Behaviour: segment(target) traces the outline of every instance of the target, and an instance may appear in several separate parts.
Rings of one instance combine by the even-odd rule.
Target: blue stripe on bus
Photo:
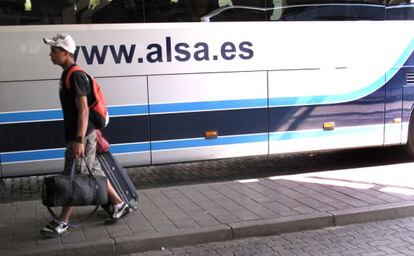
[[[302,139],[334,136],[336,137],[366,133],[369,134],[373,133],[374,131],[379,132],[384,132],[384,125],[380,124],[378,125],[372,125],[353,127],[339,128],[330,131],[326,131],[321,129],[317,130],[306,130],[296,131],[274,132],[269,134],[269,140],[272,141],[293,140]]]
[[[149,152],[151,148],[149,142],[144,142],[140,143],[123,144],[119,144],[111,145],[110,147],[110,151],[114,154],[130,153],[145,152]]]
[[[24,122],[34,121],[53,120],[59,120],[63,119],[63,114],[61,110],[47,110],[43,111],[30,111],[26,112],[4,113],[0,113],[0,124],[3,123]]]
[[[150,112],[153,114],[161,113],[180,112],[202,111],[226,109],[258,108],[267,107],[267,99],[231,100],[200,102],[181,103],[161,104],[156,104],[150,105]],[[47,110],[45,111],[32,111],[26,112],[4,113],[0,113],[0,123],[7,123],[22,122],[37,121],[60,120],[64,118],[61,110]],[[108,107],[109,116],[117,116],[144,115],[148,114],[148,105],[133,105],[129,106],[114,106]]]
[[[215,110],[240,109],[245,108],[260,108],[267,107],[267,98],[262,98],[260,99],[254,99],[232,100],[213,101],[197,102],[177,103],[155,104],[150,104],[150,113],[153,114],[181,112],[204,111]]]
[[[4,153],[0,153],[0,156],[2,164],[14,162],[33,161],[40,160],[59,159],[63,159],[65,149],[48,149],[46,150],[30,151],[16,152]]]
[[[65,149],[47,149],[43,150],[29,151],[16,152],[0,153],[1,164],[30,161],[43,160],[52,160],[63,159],[64,155]],[[119,144],[111,145],[110,148],[111,152],[115,154],[127,153],[150,152],[150,142],[145,142],[143,143]]]
[[[4,113],[0,113],[0,124],[5,123],[27,122],[40,121],[63,120],[63,113],[61,109],[57,110],[48,110],[32,111],[22,112]],[[130,105],[128,106],[108,106],[108,112],[110,116],[135,115],[148,115],[148,105]]]
[[[177,149],[186,148],[201,147],[236,144],[243,143],[266,142],[268,141],[268,133],[264,134],[240,135],[237,136],[221,137],[209,140],[202,138],[168,141],[158,141],[151,144],[149,142],[139,143],[123,144],[111,145],[110,149],[112,153],[116,154],[129,153],[149,152],[151,150],[160,150]],[[63,159],[64,155],[64,149],[47,149],[45,150],[16,152],[4,153],[0,153],[0,157],[3,164],[20,162],[42,160]]]
[[[240,135],[224,137],[219,137],[215,139],[211,139],[199,138],[182,140],[162,141],[158,141],[152,142],[152,150],[156,151],[159,150],[166,150],[187,148],[202,147],[215,146],[235,144],[245,143],[266,142],[268,141],[268,133],[264,134],[260,134]]]
[[[108,110],[109,116],[113,116],[132,115],[147,115],[148,113],[148,106],[146,105],[132,105],[130,106],[112,106],[108,107]]]

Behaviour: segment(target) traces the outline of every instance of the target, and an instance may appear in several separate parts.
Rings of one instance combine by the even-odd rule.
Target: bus
[[[414,118],[412,114],[414,98],[414,2],[397,0],[142,0],[69,0],[55,1],[33,0],[7,0],[0,3],[0,178],[55,173],[62,170],[65,144],[61,109],[58,94],[61,68],[50,63],[49,49],[41,39],[60,33],[70,34],[77,43],[75,61],[97,79],[107,98],[110,122],[103,132],[111,144],[111,150],[124,166],[140,166],[224,158],[337,149],[402,145],[414,155]]]

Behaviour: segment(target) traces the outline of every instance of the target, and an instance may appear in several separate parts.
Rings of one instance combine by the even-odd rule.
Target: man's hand
[[[74,152],[76,157],[79,158],[83,158],[84,156],[84,144],[76,142],[73,145],[73,150]]]

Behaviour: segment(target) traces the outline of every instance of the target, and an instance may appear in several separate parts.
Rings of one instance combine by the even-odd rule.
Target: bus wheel
[[[410,118],[408,134],[408,139],[407,143],[404,147],[404,148],[408,155],[412,158],[414,158],[414,114],[412,113]]]

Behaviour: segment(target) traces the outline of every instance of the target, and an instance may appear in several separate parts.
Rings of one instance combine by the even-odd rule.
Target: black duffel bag
[[[74,160],[70,176],[66,175],[57,175],[44,178],[42,189],[42,201],[44,205],[48,207],[63,206],[77,206],[104,205],[108,204],[107,178],[103,176],[94,176],[88,165],[87,167],[89,174],[75,174],[76,164]]]

